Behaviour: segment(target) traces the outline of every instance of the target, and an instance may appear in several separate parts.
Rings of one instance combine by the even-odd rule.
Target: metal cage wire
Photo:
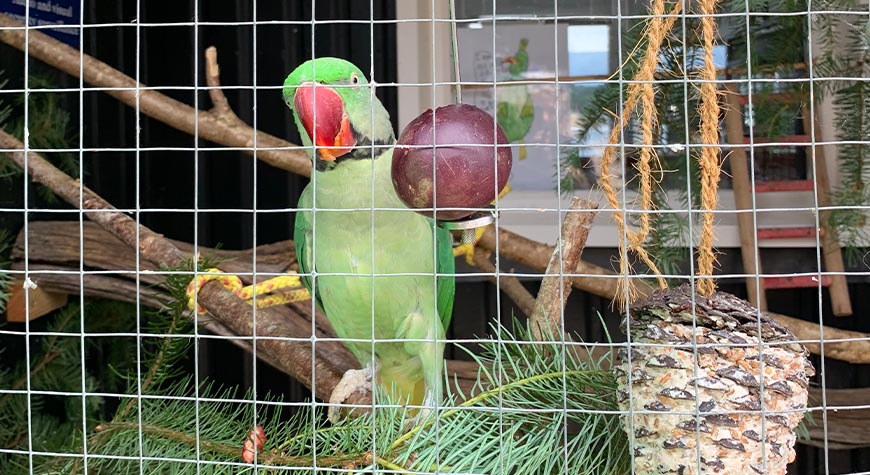
[[[376,367],[374,343],[428,341],[408,339],[356,339],[317,336],[317,327],[312,317],[310,337],[272,336],[257,335],[257,306],[253,307],[253,335],[247,336],[213,334],[195,325],[192,335],[170,335],[148,332],[143,327],[148,317],[142,310],[141,291],[147,285],[141,281],[141,275],[155,271],[145,270],[140,253],[136,252],[136,265],[134,269],[100,270],[88,269],[85,265],[85,224],[87,215],[98,211],[84,209],[85,179],[79,181],[79,209],[31,207],[30,175],[26,172],[22,182],[22,205],[0,207],[0,212],[23,216],[23,269],[2,269],[2,273],[36,284],[24,286],[26,313],[30,312],[30,294],[43,276],[64,274],[78,276],[80,289],[78,301],[81,307],[79,332],[56,332],[34,329],[28,317],[20,326],[8,325],[0,328],[0,336],[23,339],[25,367],[30,368],[34,364],[31,338],[48,336],[78,338],[80,342],[81,360],[81,391],[58,391],[38,389],[32,385],[29,371],[25,372],[25,389],[0,388],[0,395],[24,395],[27,399],[28,422],[37,417],[30,401],[35,396],[81,397],[81,414],[87,414],[87,399],[91,397],[112,398],[123,400],[133,397],[138,407],[139,441],[139,453],[137,457],[93,453],[89,453],[88,437],[82,437],[82,453],[60,453],[44,452],[37,449],[32,424],[27,426],[27,450],[0,447],[0,453],[26,455],[32,472],[35,468],[34,458],[42,456],[80,459],[85,474],[93,460],[116,458],[138,460],[141,473],[145,473],[144,461],[179,461],[146,453],[143,431],[142,402],[148,400],[194,401],[196,410],[193,435],[196,449],[196,458],[188,461],[197,465],[197,473],[203,467],[221,465],[230,472],[252,466],[240,461],[233,463],[212,461],[202,453],[200,403],[209,402],[226,402],[249,403],[254,407],[251,426],[259,425],[257,407],[275,405],[292,407],[321,407],[327,404],[318,402],[313,388],[305,401],[269,401],[258,390],[261,377],[257,370],[258,343],[265,340],[306,343],[311,345],[311,373],[312,389],[317,378],[315,349],[323,342],[349,342],[370,343],[372,347],[371,367]],[[258,59],[271,45],[258,43],[257,28],[262,26],[292,28],[310,27],[310,37],[303,39],[315,44],[317,27],[338,23],[368,25],[371,32],[368,49],[375,52],[374,25],[412,25],[428,31],[432,38],[439,38],[437,32],[444,25],[461,25],[481,19],[442,18],[434,13],[428,17],[385,19],[374,18],[374,0],[369,0],[369,20],[352,19],[326,20],[317,17],[319,2],[310,2],[310,19],[299,21],[262,19],[257,16],[257,1],[252,2],[251,21],[200,21],[200,2],[193,2],[193,21],[169,22],[141,22],[134,19],[133,24],[114,22],[85,24],[84,20],[76,27],[82,39],[86,31],[101,28],[135,28],[136,69],[126,72],[136,80],[136,88],[93,87],[85,82],[85,46],[79,48],[80,60],[77,87],[32,88],[28,79],[31,75],[30,60],[24,60],[22,74],[25,79],[23,87],[1,90],[2,94],[29,96],[34,93],[78,94],[78,126],[83,128],[86,121],[84,110],[85,92],[103,93],[115,91],[134,91],[136,96],[136,109],[141,110],[140,102],[143,92],[193,91],[193,108],[198,111],[204,106],[199,93],[209,90],[207,86],[200,86],[202,63],[198,53],[202,46],[199,32],[205,27],[237,28],[250,26],[252,33],[252,49],[238,54],[250,54],[253,71],[252,84],[220,86],[223,91],[250,91],[253,98],[252,129],[257,130],[262,120],[257,113],[258,91],[281,91],[280,78],[258,78]],[[432,49],[420,55],[425,61],[426,53],[431,54],[431,77],[419,77],[412,81],[379,82],[376,73],[377,56],[373,53],[369,56],[369,63],[360,65],[372,82],[371,94],[374,98],[376,88],[428,88],[432,91],[430,108],[434,109],[444,104],[438,102],[437,89],[442,88],[456,88],[469,85],[489,86],[495,104],[501,86],[506,84],[553,87],[558,98],[560,90],[577,85],[612,83],[620,85],[620,108],[624,101],[623,93],[625,86],[639,82],[623,76],[623,68],[616,68],[615,75],[605,81],[598,79],[559,79],[560,48],[565,47],[559,42],[558,25],[565,23],[598,21],[616,24],[616,52],[619,66],[631,60],[625,56],[624,32],[628,22],[649,19],[649,14],[626,14],[624,2],[615,2],[615,15],[560,15],[559,10],[562,3],[554,0],[552,4],[552,15],[499,15],[495,13],[483,21],[490,23],[492,30],[492,60],[493,76],[491,81],[469,80],[440,80],[443,64],[436,61],[439,56],[435,39],[428,46]],[[258,216],[294,213],[301,210],[291,203],[284,207],[258,207],[258,168],[256,159],[250,159],[253,192],[250,198],[251,207],[201,207],[200,160],[201,154],[215,151],[248,152],[255,156],[260,152],[271,150],[306,149],[306,147],[265,147],[258,143],[258,134],[253,134],[251,146],[246,148],[202,145],[196,138],[192,147],[162,146],[143,146],[141,112],[135,115],[134,146],[87,146],[83,133],[78,134],[78,146],[70,148],[39,148],[31,146],[28,131],[24,133],[24,164],[27,169],[29,152],[41,154],[61,152],[71,152],[78,156],[78,176],[86,177],[85,161],[87,153],[133,153],[136,171],[134,196],[135,206],[104,211],[119,211],[133,216],[137,223],[141,223],[143,215],[155,213],[179,214],[192,217],[194,250],[202,247],[199,240],[201,216],[213,213],[233,213],[250,216],[252,226],[250,232],[252,239],[252,273],[240,274],[254,281],[264,277],[276,277],[284,274],[257,270]],[[200,394],[200,386],[195,384],[194,394],[190,396],[151,395],[142,391],[142,338],[188,339],[193,342],[193,377],[195,381],[202,381],[200,348],[201,342],[218,341],[249,341],[253,358],[250,370],[250,398],[214,398]],[[814,56],[812,18],[819,15],[856,15],[855,11],[814,9],[814,2],[808,2],[805,10],[794,12],[752,12],[749,0],[743,12],[718,12],[716,18],[742,17],[750,25],[750,19],[757,17],[793,17],[806,18],[808,37],[807,78],[772,78],[754,77],[751,62],[746,65],[748,79],[723,79],[715,81],[717,85],[747,86],[749,115],[753,112],[753,85],[773,83],[797,83],[808,87],[810,100],[808,101],[810,124],[808,134],[812,176],[816,176],[816,149],[825,146],[840,146],[845,144],[870,146],[869,140],[847,141],[818,137],[816,133],[817,83],[825,81],[867,81],[867,78],[818,76],[814,69],[817,62]],[[512,22],[534,22],[553,26],[553,59],[556,73],[553,81],[538,79],[526,79],[518,81],[504,81],[497,78],[496,32],[500,26]],[[821,405],[808,408],[826,435],[821,443],[818,473],[835,473],[829,466],[834,451],[827,446],[828,414],[834,411],[870,410],[870,405],[848,406],[832,406],[827,403],[826,394],[830,382],[826,377],[825,346],[832,343],[869,342],[870,338],[863,336],[833,339],[825,338],[824,331],[834,323],[822,319],[826,312],[823,302],[824,289],[821,281],[827,276],[843,274],[822,270],[822,243],[818,233],[815,237],[815,272],[778,272],[751,274],[724,271],[715,275],[720,281],[755,277],[756,293],[763,292],[762,279],[766,277],[789,277],[802,276],[815,277],[819,284],[816,288],[818,306],[816,310],[820,339],[800,339],[801,343],[819,345],[818,385],[821,389]],[[157,31],[162,28],[188,28],[193,34],[193,81],[193,85],[165,87],[141,85],[142,49],[141,39],[143,30],[150,29]],[[89,333],[85,327],[85,276],[124,275],[134,277],[136,284],[136,332]],[[142,206],[140,198],[142,188],[150,186],[140,174],[141,166],[141,153],[179,152],[189,154],[193,161],[193,206],[189,208],[173,208]],[[53,216],[76,213],[79,224],[79,254],[78,271],[31,269],[29,229],[32,214],[44,214]],[[87,341],[92,338],[114,338],[134,338],[137,345],[137,390],[134,394],[89,391],[87,371],[91,363],[85,358]],[[504,205],[500,199],[495,200],[497,236],[500,221],[513,213],[540,213],[552,218],[549,224],[557,230],[556,248],[561,251],[561,221],[569,211],[558,198],[563,192],[560,182],[556,179],[554,207]],[[818,184],[814,182],[812,206],[762,208],[758,206],[753,193],[751,213],[755,230],[768,214],[807,212],[814,214],[814,225],[817,230],[825,224],[820,221],[819,212],[846,209],[870,212],[870,207],[862,205],[844,206],[825,206],[818,203]],[[701,211],[696,209],[662,209],[645,211],[634,208],[628,186],[623,186],[621,193],[622,208],[618,210],[630,217],[644,213],[685,215],[689,221],[687,242],[696,243],[694,220]],[[456,271],[455,277],[480,278],[494,276],[497,288],[503,274],[530,280],[542,278],[542,273],[525,271],[502,271],[497,239],[494,253],[496,273],[492,274],[471,270]],[[606,144],[597,143],[567,144],[557,132],[553,141],[530,141],[524,145],[529,148],[554,149],[557,153],[574,148],[583,150],[599,149]],[[617,347],[634,348],[643,347],[644,343],[632,342],[629,332],[625,343],[560,341],[562,352],[574,351],[571,347],[616,349]],[[640,279],[653,276],[644,272],[638,272],[623,276],[615,274],[578,273],[560,267],[560,276],[564,279],[588,278],[601,279],[617,279],[621,277]],[[651,82],[657,86],[664,84],[682,85],[685,111],[690,109],[689,97],[700,82],[697,78],[690,78],[684,75],[681,79],[657,79]],[[523,340],[505,340],[499,332],[495,338],[456,337],[446,340],[451,344],[476,344],[482,342],[523,345],[531,343]],[[724,157],[731,150],[744,145],[687,143],[682,144],[687,168],[693,159],[694,149],[710,145],[721,145]],[[787,142],[765,142],[762,146],[751,141],[748,150],[750,171],[755,170],[756,148],[791,144]],[[665,274],[667,278],[685,280],[694,284],[697,274],[693,260],[688,259],[689,273]],[[636,146],[621,135],[618,145],[621,169],[626,170],[631,166],[624,162],[628,148]],[[698,17],[683,8],[678,21],[681,26],[683,44],[686,44],[687,21]],[[870,275],[870,268],[849,269],[845,274],[856,281],[865,282]],[[35,31],[42,32],[56,27],[51,25],[29,25],[23,28],[26,39]],[[756,39],[748,26],[745,33],[746,55],[751,55]],[[355,208],[359,211],[371,211],[371,223],[374,228],[376,211],[396,211],[400,208]],[[503,296],[496,292],[494,310],[496,316],[503,315]],[[160,271],[161,275],[188,275],[194,280],[203,272]],[[349,209],[332,210],[316,208],[311,210],[315,220],[313,233],[317,234],[316,213],[345,212]],[[551,408],[566,415],[572,411],[567,400],[571,396],[565,392],[562,407]],[[314,272],[309,275],[313,282],[312,294],[317,287],[317,278],[326,275],[358,275]],[[713,212],[719,217],[735,215],[746,210],[718,209]],[[376,446],[376,427],[373,427],[371,453],[375,459],[383,448]],[[371,271],[369,277],[431,275],[410,273],[396,274],[375,273]],[[311,425],[312,434],[322,428],[324,423],[312,414]],[[29,100],[23,100],[24,123],[29,125],[30,111]],[[570,434],[566,424],[562,440],[567,459]],[[564,111],[557,100],[553,108],[557,125],[561,114],[572,112]],[[438,405],[432,410],[443,411],[461,409],[455,405]],[[422,5],[429,3],[428,12],[440,11],[438,2],[418,2]],[[561,317],[563,332],[568,320],[581,317],[563,313]],[[92,430],[88,425],[87,417],[82,417],[81,431],[86,434]],[[756,270],[761,266],[760,249],[753,257]],[[200,122],[194,121],[193,137],[200,137]],[[497,13],[502,2],[492,0],[490,8]],[[29,38],[25,43],[23,54],[26,58],[30,55]],[[560,161],[556,159],[554,174],[561,177]],[[749,131],[748,136],[753,137],[754,122],[750,120],[747,124]],[[86,12],[88,5],[86,1],[80,0],[79,11]],[[371,233],[372,260],[376,247],[375,236]],[[373,316],[375,309],[375,292],[373,284],[371,294]],[[517,408],[502,408],[502,397],[499,396],[499,410],[517,411]],[[690,137],[690,125],[686,119],[684,135]],[[317,466],[318,453],[314,452],[312,474]],[[25,3],[26,16],[30,15],[33,4]],[[497,367],[498,380],[504,379],[503,368]],[[370,147],[374,156],[381,147],[372,143]],[[690,196],[694,185],[689,178],[686,183]],[[381,408],[373,403],[363,407],[376,411]],[[142,11],[142,0],[136,0],[136,12]],[[691,348],[697,360],[698,344],[694,342]],[[598,211],[603,217],[613,210],[603,208]],[[312,316],[317,310],[313,300],[309,303]],[[373,180],[370,193],[373,201],[376,192]],[[856,472],[870,470],[870,466],[856,467]],[[317,174],[312,174],[313,187],[317,189]],[[635,439],[629,436],[630,449],[633,453]],[[381,473],[396,473],[392,469],[379,468]],[[22,28],[0,27],[0,31],[7,30],[21,30]],[[461,316],[462,308],[454,309],[454,315]],[[627,421],[633,421],[633,413],[629,410]],[[698,417],[700,413],[696,411],[685,415]],[[753,185],[756,176],[753,171],[750,175]],[[141,243],[137,228],[137,249]],[[662,150],[669,145],[653,145]],[[10,153],[16,150],[6,149],[0,153]],[[316,57],[312,46],[310,59]],[[684,70],[690,70],[689,64],[684,63]],[[440,429],[436,418],[435,433]],[[563,380],[568,376],[563,366]],[[622,316],[627,322],[628,316],[626,311]],[[436,281],[433,275],[433,285],[437,291]],[[699,448],[697,464],[701,464]],[[263,80],[270,85],[258,85]],[[374,162],[372,162],[372,176],[374,176]],[[630,365],[632,351],[628,351]],[[375,332],[374,318],[371,331]],[[437,256],[433,252],[433,258],[437,263]],[[370,114],[374,121],[374,109]],[[851,318],[863,318],[857,315]]]

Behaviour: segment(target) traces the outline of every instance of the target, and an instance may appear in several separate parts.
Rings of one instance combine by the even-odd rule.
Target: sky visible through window
[[[569,72],[570,76],[602,75],[610,73],[609,61],[610,51],[610,25],[573,25],[568,27],[568,34]]]

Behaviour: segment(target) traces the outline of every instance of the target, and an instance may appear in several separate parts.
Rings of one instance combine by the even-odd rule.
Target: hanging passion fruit
[[[467,104],[453,104],[437,108],[434,112],[430,109],[411,121],[402,132],[393,153],[392,166],[392,181],[398,195],[405,204],[428,216],[432,216],[431,209],[437,206],[435,216],[437,220],[452,221],[462,219],[491,203],[508,182],[512,163],[511,147],[505,133],[490,114],[475,106]]]

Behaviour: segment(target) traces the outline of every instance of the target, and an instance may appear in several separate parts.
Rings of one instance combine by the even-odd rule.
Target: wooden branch
[[[136,303],[136,290],[135,281],[136,255],[133,249],[94,223],[83,222],[80,230],[78,221],[32,221],[28,225],[30,249],[27,255],[30,269],[42,271],[68,271],[74,273],[40,273],[33,276],[40,288],[74,294],[84,291],[86,295]],[[239,276],[245,284],[253,283],[253,249],[239,250],[214,249],[200,246],[195,250],[191,244],[180,241],[168,240],[186,255],[193,255],[196,251],[202,256],[211,256],[220,260],[219,270]],[[257,281],[265,280],[275,275],[297,270],[294,242],[287,240],[258,246],[256,250]],[[141,295],[140,304],[159,310],[166,296],[157,285],[163,280],[156,266],[142,259],[138,276],[142,284],[139,288]],[[24,270],[24,233],[22,229],[11,249],[12,269]],[[318,309],[313,318],[318,330],[326,336],[335,336],[334,331],[325,316]],[[292,311],[311,325],[310,301],[290,305]],[[84,274],[84,289],[80,288],[78,272],[82,258],[85,270],[120,271],[114,274]],[[85,255],[80,257],[80,244]]]
[[[866,333],[823,326],[824,334],[824,353],[826,358],[831,358],[855,364],[870,364],[870,334]],[[822,345],[813,342],[823,341],[819,323],[804,320],[772,312],[764,312],[774,319],[789,328],[808,350],[814,354],[821,354]]]
[[[76,221],[31,221],[28,226],[28,240],[30,245],[27,255],[30,263],[40,263],[60,269],[67,268],[78,269],[82,260],[86,269],[132,272],[136,270],[136,254],[129,246],[93,222],[80,223]],[[246,282],[251,282],[253,249],[237,251],[200,246],[196,249],[189,243],[166,239],[184,255],[192,256],[195,252],[202,256],[210,256],[220,261],[219,267],[226,272],[237,274]],[[282,241],[276,243],[261,245],[256,248],[258,273],[284,273],[297,268],[293,241]],[[155,284],[162,281],[162,277],[151,273],[160,270],[149,261],[142,259],[139,263],[140,277],[144,283]],[[14,267],[25,258],[24,239],[24,230],[22,229],[13,245],[11,255]],[[272,276],[258,274],[257,279],[262,280]],[[119,273],[119,277],[134,278]],[[85,255],[80,254],[80,244]]]
[[[502,228],[498,228],[498,251],[501,258],[523,265],[537,271],[544,272],[556,247],[532,240]],[[615,297],[617,290],[617,283],[616,274],[612,271],[600,266],[586,262],[581,259],[577,264],[574,274],[584,274],[588,276],[576,276],[572,279],[572,283],[575,288],[610,299]],[[495,227],[489,226],[478,243],[481,248],[494,252],[496,248],[496,236]],[[639,296],[647,296],[653,291],[652,287],[642,281],[637,281],[635,287]]]
[[[209,87],[209,95],[213,105],[212,112],[226,122],[233,125],[244,124],[232,110],[221,88],[220,79],[220,69],[217,60],[217,49],[212,46],[207,48],[205,53],[206,63],[206,82]]]
[[[216,320],[214,325],[227,327],[221,330],[244,337],[252,336],[258,351],[266,354],[272,364],[314,390],[317,397],[327,399],[345,371],[356,366],[356,360],[343,345],[334,341],[320,341],[314,346],[310,343],[311,325],[301,318],[290,318],[273,308],[256,310],[215,281],[211,281],[200,290],[199,303],[207,309]],[[46,186],[70,204],[83,209],[87,217],[139,252],[142,257],[158,267],[181,266],[186,256],[169,241],[116,210],[98,195],[65,174],[34,152],[23,153],[23,145],[14,137],[0,130],[0,149],[19,150],[4,153],[32,179]],[[346,403],[353,404],[369,404],[368,395],[354,394]],[[312,350],[315,354],[312,362]]]
[[[546,269],[549,257],[554,252],[554,247],[528,239],[515,233],[499,228],[498,233],[498,248],[501,257],[542,272]],[[824,352],[826,357],[857,364],[870,364],[870,334],[824,326]],[[602,267],[579,260],[575,273],[580,274],[600,275],[605,278],[583,277],[574,277],[573,282],[574,287],[611,300],[617,295],[615,273]],[[789,328],[799,340],[803,341],[808,350],[815,354],[821,354],[821,345],[812,343],[821,339],[819,324],[776,313],[767,312],[770,316]],[[489,250],[495,250],[495,229],[491,227],[486,230],[478,243],[479,247]],[[651,294],[652,288],[642,281],[638,281],[635,286],[639,298]]]
[[[535,300],[518,279],[510,274],[499,272],[491,261],[489,253],[475,247],[473,259],[475,266],[488,275],[487,278],[498,286],[501,291],[504,291],[524,315],[531,317],[534,309]]]
[[[561,230],[561,246],[556,248],[551,255],[535,304],[534,311],[531,317],[531,328],[534,338],[540,341],[546,339],[545,336],[559,340],[563,337],[562,311],[572,288],[572,280],[564,275],[577,267],[588,236],[589,228],[594,217],[597,204],[589,200],[583,199],[575,196],[572,200],[569,210],[564,219]]]
[[[38,30],[29,30],[29,55],[74,77],[79,77],[80,67],[83,72],[83,80],[93,86],[113,89],[105,92],[130,107],[137,108],[142,113],[177,129],[193,135],[198,132],[201,137],[212,142],[230,147],[250,149],[245,152],[253,155],[254,135],[257,143],[256,157],[273,166],[304,176],[309,176],[312,168],[311,162],[305,151],[291,143],[261,131],[257,131],[240,121],[226,121],[227,116],[217,103],[214,111],[197,111],[190,106],[154,90],[142,89],[146,86],[105,63],[48,36]],[[0,14],[0,28],[15,28],[11,29],[0,29],[0,41],[20,50],[25,51],[25,30],[23,24],[4,14]]]

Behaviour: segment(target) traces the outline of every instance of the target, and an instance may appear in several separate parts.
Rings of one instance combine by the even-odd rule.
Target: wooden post
[[[848,288],[841,248],[836,230],[829,225],[830,221],[831,209],[820,209],[818,213],[819,224],[823,231],[820,237],[825,268],[827,272],[836,273],[829,276],[830,280],[829,290],[833,316],[849,316],[853,314]],[[807,148],[809,160],[815,160],[816,199],[819,208],[826,208],[832,205],[830,194],[830,183],[824,151],[822,146],[814,146],[810,143]],[[812,129],[814,133],[814,138],[818,141],[821,136],[821,130],[819,126],[818,114],[813,121],[808,107],[804,107],[803,122],[805,133],[809,135]]]
[[[744,211],[737,213],[738,227],[744,273],[747,274],[746,284],[749,300],[752,305],[763,311],[767,311],[767,306],[763,279],[759,277],[761,273],[760,257],[756,260],[758,254],[755,225],[752,212],[752,201],[753,191],[750,176],[747,149],[743,142],[743,123],[741,106],[739,102],[735,84],[727,83],[725,96],[727,106],[725,114],[726,133],[727,141],[732,147],[728,154],[731,167],[732,183],[736,209]]]

